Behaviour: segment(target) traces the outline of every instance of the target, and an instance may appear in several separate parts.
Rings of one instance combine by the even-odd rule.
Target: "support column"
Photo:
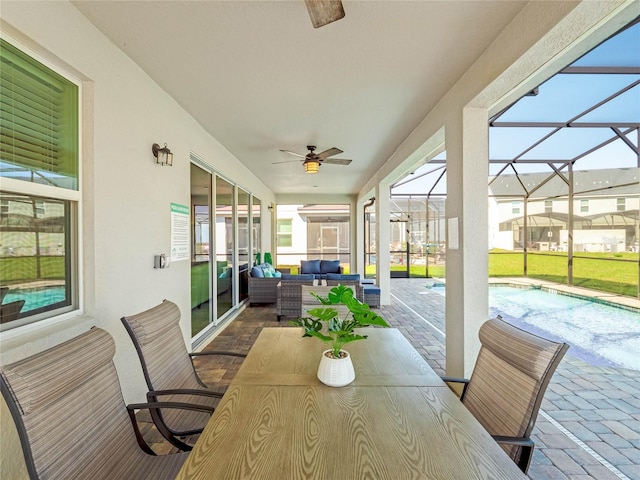
[[[353,234],[352,245],[351,251],[354,252],[351,257],[351,262],[352,272],[361,274],[361,278],[365,278],[365,263],[364,258],[365,246],[364,242],[366,237],[365,233],[364,210],[365,200],[355,202],[354,211],[351,216],[352,222],[355,226],[355,230]]]
[[[446,208],[447,228],[446,303],[446,370],[448,375],[470,377],[475,363],[480,344],[478,338],[479,328],[488,317],[488,128],[488,114],[485,108],[466,108],[451,117],[446,125],[445,138],[447,157],[447,195]],[[458,250],[451,249],[452,233],[450,226],[457,226]]]
[[[390,305],[390,183],[377,183],[375,192],[376,202],[376,282],[381,291],[380,305]]]

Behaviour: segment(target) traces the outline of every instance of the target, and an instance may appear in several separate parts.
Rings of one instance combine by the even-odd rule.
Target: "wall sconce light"
[[[314,160],[308,160],[304,162],[305,173],[312,174],[318,173],[320,164],[318,161]]]
[[[166,142],[162,148],[156,142],[152,146],[152,151],[157,163],[164,166],[172,166],[173,160],[173,154],[167,146]]]
[[[274,204],[272,203],[268,205],[268,209],[271,213],[272,212],[274,208]]]

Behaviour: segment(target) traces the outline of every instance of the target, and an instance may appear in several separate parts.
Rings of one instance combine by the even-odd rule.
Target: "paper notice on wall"
[[[189,207],[171,202],[171,262],[186,260],[190,259],[189,258]]]
[[[453,250],[459,250],[459,238],[458,221],[458,217],[448,218],[448,229],[447,233],[448,245],[448,249]]]

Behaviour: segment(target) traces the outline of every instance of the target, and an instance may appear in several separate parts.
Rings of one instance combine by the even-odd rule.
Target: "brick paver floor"
[[[533,434],[536,446],[528,476],[535,480],[551,479],[592,480],[625,479],[640,480],[640,371],[593,366],[571,356],[569,350],[556,372],[547,390]],[[429,290],[424,279],[392,279],[392,305],[381,307],[380,311],[393,327],[399,328],[416,349],[437,372],[444,373],[445,358],[444,297]],[[287,322],[276,323],[274,306],[247,308],[204,349],[231,349],[247,352],[264,326],[286,326]],[[228,384],[239,367],[238,361],[210,361],[198,360],[197,367],[202,379],[208,384]],[[165,453],[172,450],[147,423],[143,433],[158,453]]]

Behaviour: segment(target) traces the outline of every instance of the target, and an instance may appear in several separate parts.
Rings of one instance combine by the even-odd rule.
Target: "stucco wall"
[[[70,319],[47,328],[30,328],[27,336],[17,329],[1,336],[2,363],[7,363],[60,342],[94,325],[104,328],[115,338],[117,349],[115,360],[126,402],[143,401],[146,390],[136,353],[120,321],[121,316],[145,310],[167,298],[177,303],[183,314],[182,325],[185,341],[190,339],[190,265],[189,261],[175,262],[166,270],[153,270],[153,255],[170,252],[170,203],[190,205],[190,154],[194,153],[231,180],[262,199],[263,209],[262,249],[268,250],[270,245],[270,217],[266,206],[275,199],[272,192],[128,58],[68,2],[2,2],[2,34],[12,41],[25,45],[47,60],[80,78],[83,83],[83,145],[82,262],[84,316]],[[167,142],[174,154],[174,167],[157,166],[151,152],[151,144]]]

